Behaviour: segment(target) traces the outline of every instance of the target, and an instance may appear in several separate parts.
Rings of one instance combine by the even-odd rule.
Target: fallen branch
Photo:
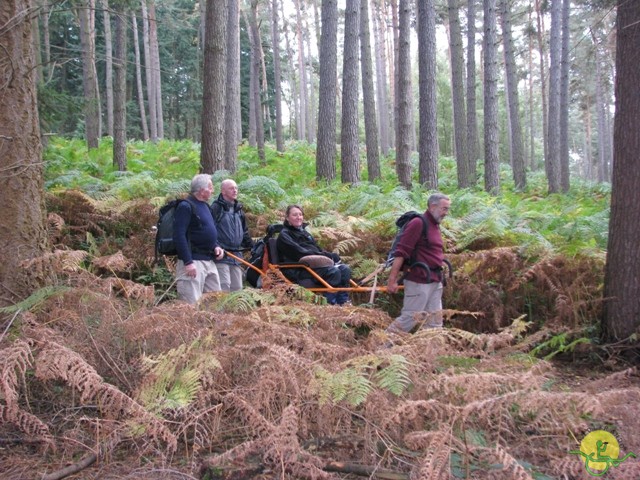
[[[82,458],[80,461],[75,464],[70,465],[58,471],[47,474],[42,477],[42,480],[59,480],[63,478],[76,473],[88,467],[96,462],[97,458],[96,454],[91,453]]]
[[[395,471],[379,469],[373,466],[340,462],[331,462],[323,467],[323,470],[330,472],[335,472],[351,474],[388,480],[409,480],[409,474]]]

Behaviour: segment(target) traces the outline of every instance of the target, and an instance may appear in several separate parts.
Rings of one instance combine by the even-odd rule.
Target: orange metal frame
[[[241,258],[227,251],[227,255],[263,276],[269,271],[273,272],[288,285],[294,283],[286,277],[282,271],[284,269],[305,269],[313,278],[317,282],[322,286],[318,287],[306,288],[314,293],[334,293],[343,291],[347,292],[360,293],[387,292],[387,286],[376,286],[376,275],[383,270],[382,266],[358,283],[350,279],[350,287],[334,287],[330,285],[311,268],[305,264],[297,263],[293,263],[275,264],[268,262],[266,270],[260,269]],[[374,286],[367,286],[361,285],[374,278]]]

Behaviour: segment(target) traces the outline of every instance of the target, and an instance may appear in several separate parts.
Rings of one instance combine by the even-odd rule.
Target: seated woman
[[[304,216],[302,208],[297,205],[289,205],[286,210],[284,227],[278,236],[276,244],[279,257],[282,262],[299,263],[301,258],[311,255],[321,255],[332,260],[335,265],[323,267],[314,268],[315,272],[333,287],[350,287],[351,270],[347,265],[340,263],[339,254],[326,251],[320,248],[312,236],[304,229],[308,224],[304,222]],[[312,275],[304,269],[283,269],[283,273],[292,281],[298,283],[306,279],[313,279]],[[341,305],[349,301],[348,292],[326,293],[325,296],[329,303]]]

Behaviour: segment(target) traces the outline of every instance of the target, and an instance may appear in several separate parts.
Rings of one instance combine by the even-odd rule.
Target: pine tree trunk
[[[343,63],[342,113],[341,132],[341,163],[342,167],[341,176],[342,183],[351,183],[356,184],[360,182],[359,163],[358,104],[358,54],[359,10],[359,0],[346,0]]]
[[[374,89],[373,72],[370,37],[368,0],[360,0],[360,39],[362,84],[363,96],[363,109],[365,128],[365,139],[367,162],[368,181],[373,181],[381,177],[378,140],[378,133],[376,121],[376,111]]]
[[[319,91],[318,122],[319,128],[317,134],[316,175],[317,179],[333,180],[336,176],[336,158],[337,154],[336,139],[336,100],[337,78],[337,39],[338,17],[337,4],[336,0],[322,0],[321,15],[322,26],[319,56]]]
[[[454,134],[458,184],[458,188],[468,188],[471,184],[468,169],[469,164],[467,156],[467,136],[466,115],[464,103],[464,64],[462,40],[458,8],[458,0],[448,0],[448,16],[450,28],[449,43],[450,49],[451,77],[454,124]]]
[[[509,127],[509,132],[510,160],[515,188],[521,191],[526,187],[526,177],[522,129],[521,127],[518,88],[517,69],[512,37],[511,20],[511,6],[509,0],[501,0],[501,19],[503,36],[505,67],[506,86]]]
[[[100,103],[97,80],[97,74],[95,64],[95,0],[82,0],[78,2],[77,12],[80,31],[80,37],[82,53],[84,101],[85,131],[86,142],[89,149],[98,148],[100,136]]]
[[[35,55],[31,39],[31,27],[30,14],[32,7],[31,0],[1,0],[0,5],[0,25],[12,27],[0,29],[0,132],[0,169],[3,173],[0,177],[0,200],[3,206],[0,218],[0,248],[3,260],[0,264],[0,307],[10,306],[24,299],[48,280],[48,273],[41,262],[40,268],[24,266],[22,262],[37,259],[47,251],[47,234],[45,216],[43,167],[36,93]]]
[[[637,195],[640,190],[640,169],[638,165],[638,153],[640,149],[640,90],[637,85],[640,74],[640,63],[637,58],[640,51],[640,3],[618,0],[616,31],[617,35],[614,136],[614,151],[609,236],[605,274],[604,296],[605,300],[603,325],[605,338],[610,341],[619,341],[628,338],[639,330],[640,318],[640,256],[636,253],[640,236],[640,204],[637,200]]]
[[[288,80],[291,92],[297,92],[294,62],[294,54],[291,45],[288,33],[288,24],[285,20],[283,2],[280,2],[281,16],[283,19],[283,29],[285,40],[288,61],[289,63],[288,67],[289,76]],[[297,118],[299,110],[299,104],[298,96],[292,93],[291,97],[293,105],[289,105],[290,118],[289,121],[290,137],[295,138],[299,138],[298,132],[293,130],[294,124],[298,129]]]
[[[541,96],[542,104],[543,142],[544,159],[545,167],[545,172],[547,172],[547,161],[549,153],[548,140],[548,111],[547,76],[545,67],[546,55],[544,37],[545,33],[544,28],[544,16],[541,10],[540,0],[535,0],[535,4],[537,24],[537,36],[539,56],[540,66],[540,74]]]
[[[224,168],[224,160],[225,144],[224,131],[226,84],[226,60],[225,56],[226,36],[226,0],[207,0],[206,11],[205,36],[203,97],[202,118],[202,137],[200,167],[201,172],[211,174]]]
[[[149,135],[144,100],[144,90],[142,84],[141,59],[138,34],[137,21],[135,13],[132,13],[131,17],[133,30],[134,49],[135,61],[136,86],[137,90],[138,106],[140,116],[143,138],[144,142],[149,140]]]
[[[411,188],[412,181],[411,174],[410,152],[411,140],[411,127],[410,94],[411,96],[409,77],[411,73],[410,62],[410,20],[411,12],[409,0],[399,0],[399,19],[397,75],[397,89],[396,158],[396,171],[400,184],[407,189]]]
[[[497,84],[498,80],[497,61],[497,27],[496,0],[483,0],[484,8],[484,36],[483,40],[484,62],[484,123],[485,179],[485,191],[493,195],[497,195],[500,189],[499,172],[499,144]]]
[[[281,76],[280,51],[279,47],[280,41],[278,13],[278,0],[272,0],[271,12],[272,14],[272,43],[274,47],[274,53],[273,57],[274,67],[274,92],[276,132],[276,148],[278,152],[285,152],[283,135],[282,112]]]
[[[570,0],[563,0],[561,20],[562,25],[561,30],[561,49],[560,94],[559,117],[560,128],[559,143],[560,177],[560,188],[563,193],[568,193],[570,186],[569,153],[569,52],[570,36],[569,26]]]
[[[113,58],[111,22],[108,0],[102,0],[103,12],[105,55],[105,90],[106,104],[107,132],[109,136],[113,137]],[[139,72],[139,47],[137,41],[137,25],[134,20],[134,40],[136,48],[138,48],[136,60],[137,62],[136,71]],[[145,140],[149,137],[147,133]],[[133,17],[135,20],[135,13]]]
[[[307,85],[306,64],[304,56],[304,43],[302,29],[302,21],[300,7],[300,0],[295,0],[296,16],[297,20],[296,25],[296,35],[298,43],[298,53],[297,57],[298,61],[299,83],[299,109],[297,126],[298,124],[298,140],[304,140],[307,135],[307,114],[308,102]]]
[[[259,77],[257,73],[261,71],[262,61],[262,57],[261,38],[259,32],[257,20],[257,10],[258,0],[251,0],[251,14],[250,18],[251,28],[251,41],[252,61],[254,65],[254,69],[255,77],[253,94],[254,102],[254,108],[256,124],[256,141],[259,158],[262,164],[266,164],[265,153],[264,147],[265,143],[261,91]]]
[[[161,75],[161,69],[159,51],[159,46],[157,32],[157,25],[155,9],[155,0],[149,0],[148,8],[149,18],[149,43],[151,58],[151,70],[150,74],[154,76],[154,87],[156,110],[156,116],[157,132],[158,138],[164,138],[163,109],[162,98]]]
[[[477,182],[477,162],[479,155],[479,143],[476,104],[476,88],[477,84],[476,75],[475,45],[476,41],[476,6],[477,0],[468,0],[467,25],[467,76],[466,89],[467,93],[466,97],[467,101],[467,145],[468,151],[467,158],[469,163],[467,168],[469,185],[474,187]]]
[[[141,5],[143,28],[143,38],[146,78],[148,110],[149,110],[149,124],[150,138],[153,143],[158,142],[157,105],[157,98],[154,92],[156,91],[155,84],[156,79],[152,72],[151,52],[149,30],[149,17],[147,7],[147,0],[141,0]]]
[[[375,43],[376,69],[376,87],[378,113],[377,114],[379,129],[380,148],[383,156],[387,156],[390,148],[390,139],[389,105],[387,93],[388,88],[387,84],[386,67],[387,62],[385,40],[380,9],[377,2],[373,0],[373,19]]]
[[[114,71],[114,130],[113,153],[113,161],[114,167],[121,171],[127,170],[126,144],[126,84],[127,72],[126,63],[127,51],[126,38],[127,27],[126,14],[123,7],[114,8],[115,24],[115,43],[113,63]]]
[[[551,19],[550,40],[549,91],[548,130],[547,134],[548,138],[548,157],[546,163],[546,168],[549,193],[560,193],[560,85],[561,34],[561,2],[564,0],[551,0]]]
[[[438,188],[438,156],[436,78],[436,17],[434,0],[417,0],[419,71],[419,126],[420,130],[419,141],[419,182],[427,188],[434,190]]]
[[[242,137],[241,126],[241,104],[240,81],[240,31],[239,27],[240,15],[240,9],[239,0],[230,0],[228,4],[227,39],[226,101],[225,116],[225,140],[224,169],[234,174],[237,166],[238,143]],[[278,61],[280,55],[274,54],[274,61]],[[279,85],[279,80],[276,80],[276,85]]]

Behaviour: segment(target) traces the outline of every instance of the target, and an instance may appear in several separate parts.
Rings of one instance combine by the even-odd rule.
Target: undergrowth
[[[172,258],[154,263],[152,230],[160,204],[184,193],[198,168],[198,150],[190,143],[129,144],[129,173],[114,172],[109,141],[88,153],[83,144],[53,138],[46,153],[48,225],[52,252],[25,265],[37,272],[54,271],[56,282],[0,313],[9,319],[0,338],[0,439],[0,476],[10,479],[39,477],[79,462],[99,461],[82,472],[82,478],[142,478],[225,478],[223,473],[282,479],[352,478],[345,466],[390,478],[423,479],[514,479],[581,478],[585,470],[577,457],[569,454],[589,430],[604,425],[624,439],[627,451],[640,450],[638,417],[624,413],[640,400],[639,371],[617,363],[610,350],[599,348],[594,324],[600,314],[609,193],[606,187],[577,185],[565,196],[546,196],[541,176],[531,175],[527,191],[517,194],[507,180],[499,198],[477,190],[455,190],[454,161],[441,159],[441,186],[452,199],[452,210],[443,225],[447,254],[456,269],[444,292],[446,328],[390,337],[385,330],[401,305],[400,296],[353,296],[356,307],[334,307],[307,290],[268,280],[266,289],[207,294],[196,307],[175,301]],[[267,165],[262,167],[249,147],[239,149],[237,180],[253,238],[262,237],[268,224],[281,220],[287,203],[302,203],[313,234],[325,248],[338,252],[360,280],[383,262],[395,232],[394,220],[402,211],[425,209],[428,192],[416,184],[410,191],[397,187],[389,158],[383,161],[383,180],[351,186],[315,181],[313,150],[303,143],[289,143],[284,154],[267,148]],[[595,359],[616,373],[566,374],[555,360]],[[640,465],[627,461],[610,474],[612,478],[638,478]],[[216,189],[227,172],[215,173]],[[376,281],[386,282],[384,270]]]

